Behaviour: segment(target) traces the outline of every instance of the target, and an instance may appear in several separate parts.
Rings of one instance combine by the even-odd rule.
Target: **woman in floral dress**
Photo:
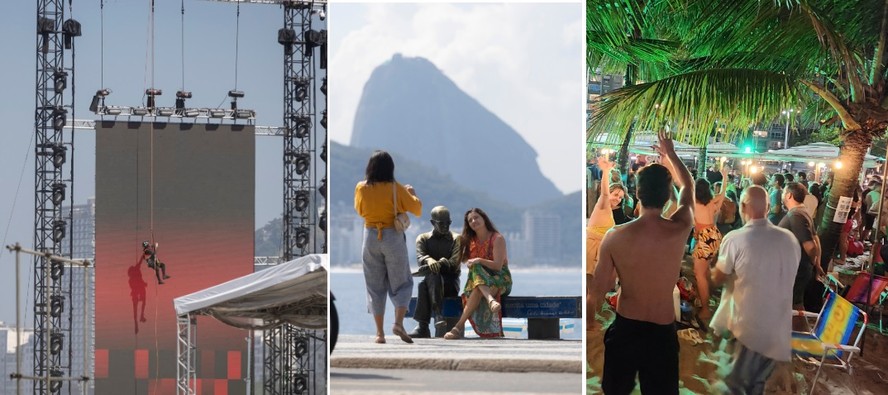
[[[466,321],[470,321],[475,332],[481,337],[503,337],[501,306],[501,297],[510,294],[512,281],[508,265],[505,239],[496,229],[485,212],[477,207],[466,212],[464,219],[464,226],[460,241],[460,261],[465,263],[468,269],[468,276],[463,295],[463,312],[459,320],[452,330],[443,337],[449,340],[462,338],[462,332]]]

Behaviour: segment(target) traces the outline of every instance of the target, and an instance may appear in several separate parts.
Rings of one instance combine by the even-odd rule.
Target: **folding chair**
[[[883,310],[882,306],[888,295],[887,287],[888,289],[888,277],[885,277],[876,275],[872,276],[872,284],[870,287],[870,274],[867,272],[860,272],[855,279],[845,296],[847,300],[855,304],[859,304],[863,305],[865,310],[872,314],[877,306],[879,310],[879,332],[884,334],[882,322]]]
[[[859,344],[863,336],[868,320],[867,314],[855,305],[834,293],[830,291],[820,313],[816,314],[804,311],[795,311],[793,315],[816,319],[813,332],[792,332],[792,353],[801,361],[818,366],[810,393],[812,394],[818,380],[821,368],[825,365],[837,367],[845,370],[851,375],[852,369],[850,362],[854,354],[860,352]],[[850,341],[858,318],[862,318],[863,324],[853,342]]]

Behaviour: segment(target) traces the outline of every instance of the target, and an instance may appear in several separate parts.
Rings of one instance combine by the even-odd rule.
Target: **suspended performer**
[[[152,247],[148,241],[142,241],[143,250],[143,254],[141,259],[146,261],[148,267],[154,269],[157,279],[159,284],[164,284],[164,279],[168,279],[171,277],[166,272],[166,265],[162,262],[158,261],[156,257],[156,250],[159,243],[155,243]]]

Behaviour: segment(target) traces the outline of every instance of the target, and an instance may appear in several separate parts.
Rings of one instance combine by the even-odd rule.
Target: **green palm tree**
[[[681,44],[671,61],[672,75],[612,92],[594,105],[588,133],[593,136],[610,131],[628,130],[630,124],[638,130],[652,130],[667,126],[676,131],[678,138],[693,144],[701,144],[715,121],[725,125],[725,139],[748,131],[754,125],[772,121],[785,109],[817,106],[829,108],[830,115],[820,123],[840,125],[842,145],[839,158],[843,165],[836,173],[827,208],[819,227],[824,261],[829,262],[837,242],[841,224],[831,222],[840,196],[852,196],[866,153],[874,138],[882,135],[888,125],[888,93],[885,86],[888,37],[888,0],[831,1],[785,0],[660,0],[648,5],[645,21],[664,37],[674,37]],[[586,7],[596,7],[609,2],[590,0]]]
[[[647,23],[646,18],[651,6],[661,6],[662,2],[635,1],[624,0],[608,2],[587,2],[587,73],[620,74],[624,75],[624,86],[634,86],[638,80],[654,80],[671,74],[669,62],[678,46],[678,42],[656,38],[658,33],[652,30],[656,25]],[[620,150],[617,156],[617,166],[624,175],[628,167],[628,148],[633,135],[634,124],[630,123],[621,137]]]

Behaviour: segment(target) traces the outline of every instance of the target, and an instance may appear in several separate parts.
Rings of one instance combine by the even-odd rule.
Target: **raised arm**
[[[609,198],[609,189],[610,185],[611,171],[614,167],[614,163],[608,160],[607,156],[600,156],[598,159],[598,166],[602,171],[602,175],[600,183],[600,190],[598,199],[588,219],[587,226],[603,226],[612,223],[612,212],[610,208]],[[609,221],[602,217],[611,217]]]
[[[670,162],[667,168],[671,169],[673,178],[680,188],[678,199],[679,207],[671,218],[689,226],[693,223],[694,185],[692,177],[688,169],[675,152],[672,139],[667,134],[664,129],[658,132],[659,144],[655,147],[666,162]]]
[[[614,167],[613,162],[609,161],[606,155],[598,157],[598,165],[602,172],[600,187],[599,197],[596,203],[594,210],[609,210],[609,204],[608,199],[611,175],[610,172]]]
[[[726,195],[728,184],[727,172],[727,168],[725,165],[725,161],[721,159],[721,173],[722,177],[721,188],[719,192],[713,199],[714,205],[720,205],[723,201]]]

